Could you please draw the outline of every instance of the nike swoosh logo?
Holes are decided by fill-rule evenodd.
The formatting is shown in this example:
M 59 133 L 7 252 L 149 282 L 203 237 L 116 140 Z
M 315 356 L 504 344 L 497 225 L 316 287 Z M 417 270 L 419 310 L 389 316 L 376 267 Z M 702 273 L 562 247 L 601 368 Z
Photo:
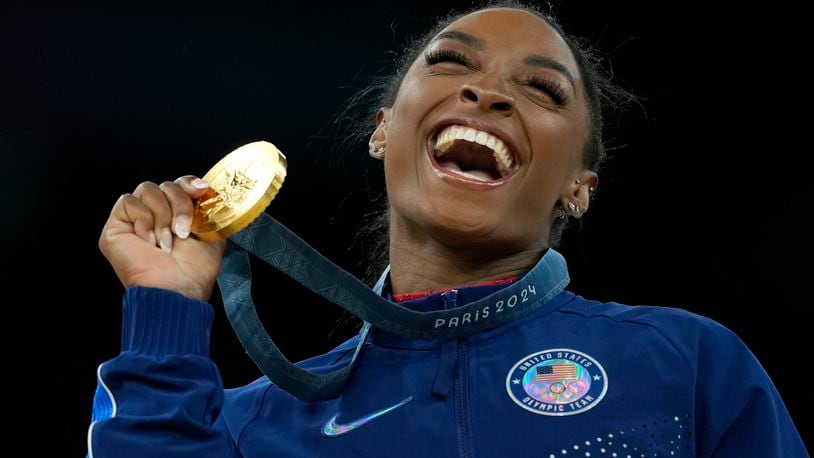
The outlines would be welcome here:
M 323 425 L 322 434 L 329 437 L 337 437 L 345 434 L 369 422 L 374 419 L 390 412 L 398 408 L 403 406 L 413 400 L 412 396 L 409 397 L 394 405 L 362 417 L 354 421 L 342 424 L 337 423 L 336 421 L 340 414 L 338 413 Z

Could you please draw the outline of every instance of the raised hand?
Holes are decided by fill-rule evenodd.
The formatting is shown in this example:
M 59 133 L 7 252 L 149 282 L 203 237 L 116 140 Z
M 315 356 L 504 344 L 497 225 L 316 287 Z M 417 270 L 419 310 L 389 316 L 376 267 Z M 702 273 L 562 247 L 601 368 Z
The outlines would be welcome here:
M 115 204 L 103 228 L 99 241 L 100 250 L 110 263 L 125 288 L 137 285 L 161 288 L 178 292 L 194 299 L 209 301 L 220 266 L 226 241 L 204 242 L 190 236 L 194 199 L 204 195 L 208 189 L 207 183 L 194 176 L 186 175 L 172 182 L 166 181 L 158 185 L 149 181 L 142 182 L 132 193 L 123 194 Z

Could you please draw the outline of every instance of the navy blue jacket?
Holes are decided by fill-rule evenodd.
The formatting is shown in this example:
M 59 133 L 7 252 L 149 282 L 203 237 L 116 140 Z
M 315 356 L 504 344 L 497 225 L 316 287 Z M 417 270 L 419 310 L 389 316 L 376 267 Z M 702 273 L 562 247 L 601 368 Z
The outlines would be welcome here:
M 780 396 L 758 361 L 738 337 L 712 320 L 679 309 L 594 302 L 564 290 L 533 314 L 466 339 L 442 341 L 409 340 L 371 328 L 361 346 L 359 335 L 326 354 L 301 362 L 302 366 L 324 373 L 348 365 L 358 345 L 359 354 L 345 391 L 338 398 L 318 403 L 302 403 L 263 378 L 241 388 L 224 390 L 218 371 L 208 354 L 210 328 L 214 314 L 211 305 L 158 289 L 135 287 L 125 292 L 122 352 L 99 367 L 92 423 L 88 435 L 89 455 L 95 458 L 204 457 L 557 457 L 807 457 L 807 453 Z M 455 307 L 486 296 L 505 285 L 466 287 L 401 304 L 420 311 Z

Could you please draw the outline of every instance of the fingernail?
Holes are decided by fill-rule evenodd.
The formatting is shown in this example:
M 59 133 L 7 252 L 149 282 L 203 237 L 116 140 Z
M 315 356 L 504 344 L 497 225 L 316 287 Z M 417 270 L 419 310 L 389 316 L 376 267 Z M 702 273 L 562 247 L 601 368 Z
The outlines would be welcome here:
M 171 253 L 172 247 L 172 233 L 169 228 L 164 228 L 160 229 L 159 241 L 161 249 L 167 253 Z
M 209 187 L 208 183 L 202 179 L 198 178 L 196 178 L 189 183 L 194 187 L 198 189 L 205 189 Z
M 176 235 L 182 239 L 186 239 L 190 233 L 191 219 L 186 215 L 178 215 L 175 219 L 175 224 L 174 226 Z
M 156 237 L 154 232 L 152 231 L 150 231 L 148 235 L 148 243 L 153 247 L 157 246 L 156 245 Z

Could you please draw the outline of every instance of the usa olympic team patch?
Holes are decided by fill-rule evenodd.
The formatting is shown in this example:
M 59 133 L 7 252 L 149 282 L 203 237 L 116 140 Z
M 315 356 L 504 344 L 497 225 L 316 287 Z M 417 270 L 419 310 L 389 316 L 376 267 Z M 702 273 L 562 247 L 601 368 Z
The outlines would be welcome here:
M 516 363 L 509 372 L 506 379 L 506 387 L 509 397 L 519 406 L 533 413 L 551 416 L 566 416 L 586 412 L 599 404 L 606 394 L 608 385 L 606 372 L 599 362 L 587 354 L 572 349 L 558 348 L 545 350 L 527 355 Z

